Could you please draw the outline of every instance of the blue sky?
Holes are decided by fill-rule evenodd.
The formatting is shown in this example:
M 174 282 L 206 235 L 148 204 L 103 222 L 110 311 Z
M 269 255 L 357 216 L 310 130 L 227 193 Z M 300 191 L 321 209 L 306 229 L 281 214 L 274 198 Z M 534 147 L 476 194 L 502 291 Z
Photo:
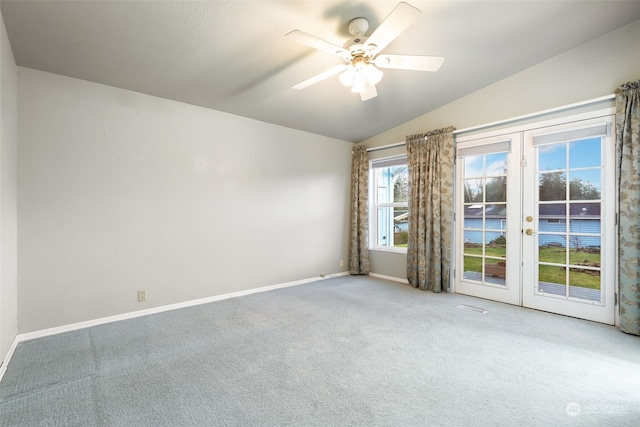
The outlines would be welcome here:
M 571 142 L 542 145 L 538 147 L 538 171 L 565 171 L 569 168 L 569 181 L 578 178 L 585 182 L 591 182 L 596 188 L 601 188 L 601 138 L 590 138 Z M 465 178 L 502 175 L 506 167 L 507 153 L 496 153 L 486 155 L 470 156 L 464 158 L 465 171 L 464 172 Z M 486 166 L 483 165 L 483 157 L 486 157 Z

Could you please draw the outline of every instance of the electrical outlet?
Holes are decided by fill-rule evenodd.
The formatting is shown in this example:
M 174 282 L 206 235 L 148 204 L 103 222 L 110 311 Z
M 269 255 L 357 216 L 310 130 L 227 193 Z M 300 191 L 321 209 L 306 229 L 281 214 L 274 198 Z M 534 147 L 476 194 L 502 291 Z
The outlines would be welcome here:
M 139 290 L 138 293 L 138 302 L 145 302 L 146 300 L 146 291 L 144 290 Z
M 344 261 L 342 258 L 339 263 L 339 267 L 342 267 L 340 268 L 344 267 Z

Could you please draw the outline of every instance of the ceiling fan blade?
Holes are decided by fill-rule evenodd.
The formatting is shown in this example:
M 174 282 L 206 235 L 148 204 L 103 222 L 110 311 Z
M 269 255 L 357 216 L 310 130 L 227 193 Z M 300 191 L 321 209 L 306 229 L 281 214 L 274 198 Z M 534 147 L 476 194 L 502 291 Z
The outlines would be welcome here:
M 364 87 L 364 91 L 360 92 L 361 100 L 364 101 L 373 98 L 377 96 L 377 91 L 375 85 L 373 85 L 367 82 Z
M 420 10 L 406 3 L 400 2 L 393 10 L 368 39 L 365 47 L 375 45 L 375 53 L 379 53 L 390 43 L 416 20 L 421 14 Z
M 294 89 L 303 89 L 316 83 L 338 74 L 343 71 L 348 67 L 348 64 L 340 64 L 342 65 L 335 66 L 328 70 L 314 76 L 302 82 L 291 87 Z
M 401 69 L 407 70 L 430 71 L 436 72 L 443 63 L 444 57 L 430 56 L 395 55 L 386 55 L 378 55 L 373 62 L 378 68 Z
M 293 30 L 285 35 L 286 38 L 290 39 L 302 44 L 333 55 L 344 57 L 350 57 L 350 52 L 343 48 L 299 30 Z

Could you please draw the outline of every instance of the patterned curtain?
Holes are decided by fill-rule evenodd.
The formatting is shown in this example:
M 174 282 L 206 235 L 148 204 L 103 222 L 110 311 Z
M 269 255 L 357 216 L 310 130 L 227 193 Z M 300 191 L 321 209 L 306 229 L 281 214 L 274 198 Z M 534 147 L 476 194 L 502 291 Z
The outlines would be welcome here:
M 616 90 L 616 144 L 619 209 L 620 215 L 618 227 L 619 243 L 619 292 L 620 314 L 620 328 L 623 332 L 640 335 L 640 81 L 625 84 Z
M 452 240 L 454 171 L 453 126 L 425 134 L 408 136 L 407 142 L 409 181 L 409 218 L 407 258 L 407 276 L 410 286 L 435 292 L 448 291 L 450 277 L 450 253 Z
M 351 188 L 351 232 L 350 255 L 350 271 L 352 275 L 365 275 L 369 273 L 370 266 L 369 262 L 368 239 L 368 177 L 369 175 L 367 154 L 365 145 L 353 148 L 352 157 Z

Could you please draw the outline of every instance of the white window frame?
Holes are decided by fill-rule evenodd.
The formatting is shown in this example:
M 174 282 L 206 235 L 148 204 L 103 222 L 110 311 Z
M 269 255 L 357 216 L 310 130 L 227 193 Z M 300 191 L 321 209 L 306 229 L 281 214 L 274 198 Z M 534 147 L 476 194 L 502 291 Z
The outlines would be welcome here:
M 390 245 L 378 245 L 378 208 L 389 207 L 387 208 L 404 207 L 408 210 L 408 202 L 399 202 L 377 203 L 377 198 L 378 184 L 376 178 L 375 169 L 406 164 L 408 167 L 408 159 L 406 154 L 392 156 L 371 160 L 369 162 L 369 248 L 370 250 L 400 253 L 406 254 L 408 249 L 400 247 L 395 247 L 393 240 L 393 230 L 391 230 Z

